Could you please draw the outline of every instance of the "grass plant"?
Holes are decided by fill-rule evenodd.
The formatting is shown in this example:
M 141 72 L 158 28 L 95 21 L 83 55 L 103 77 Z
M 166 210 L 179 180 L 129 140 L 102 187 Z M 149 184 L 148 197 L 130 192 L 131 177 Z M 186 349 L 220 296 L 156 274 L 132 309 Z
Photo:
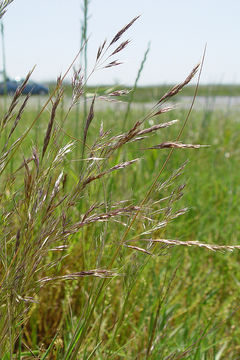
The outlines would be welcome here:
M 234 170 L 239 160 L 237 130 L 240 125 L 228 114 L 209 113 L 207 122 L 202 113 L 193 111 L 192 106 L 187 113 L 168 106 L 167 102 L 175 96 L 189 83 L 199 70 L 197 65 L 182 83 L 167 90 L 150 110 L 136 110 L 129 113 L 126 129 L 122 132 L 124 112 L 108 108 L 96 112 L 97 102 L 121 98 L 126 92 L 120 89 L 101 95 L 96 94 L 90 99 L 87 115 L 83 120 L 83 134 L 77 138 L 73 132 L 74 110 L 86 91 L 86 83 L 81 68 L 73 73 L 71 101 L 65 104 L 63 80 L 75 63 L 77 56 L 63 77 L 59 78 L 51 96 L 37 112 L 28 108 L 31 98 L 20 96 L 31 74 L 17 91 L 0 123 L 0 172 L 1 176 L 0 195 L 1 226 L 0 261 L 0 359 L 171 359 L 236 358 L 240 352 L 238 322 L 238 252 L 228 253 L 240 248 L 237 242 L 238 178 Z M 121 39 L 138 18 L 134 18 L 108 42 L 104 41 L 98 50 L 93 71 L 120 65 L 115 56 L 128 45 L 128 40 Z M 84 158 L 78 159 L 74 157 L 76 147 L 83 149 Z M 200 149 L 199 140 L 204 144 L 214 144 L 214 150 Z M 184 183 L 183 176 L 190 185 L 183 201 Z M 190 115 L 195 121 L 185 128 Z M 76 160 L 81 162 L 80 171 L 75 165 Z M 184 131 L 186 143 L 180 142 Z M 191 163 L 186 163 L 186 150 Z M 176 116 L 183 120 L 182 126 L 177 120 Z M 233 223 L 236 227 L 236 233 L 232 232 Z

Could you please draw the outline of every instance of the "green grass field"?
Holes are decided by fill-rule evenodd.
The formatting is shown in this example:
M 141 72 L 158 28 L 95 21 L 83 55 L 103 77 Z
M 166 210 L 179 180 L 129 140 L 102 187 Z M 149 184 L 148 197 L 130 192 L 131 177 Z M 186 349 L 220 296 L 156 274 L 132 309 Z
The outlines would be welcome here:
M 193 111 L 181 139 L 184 144 L 209 144 L 211 147 L 196 149 L 175 149 L 149 198 L 125 238 L 124 245 L 129 244 L 138 248 L 129 248 L 120 243 L 136 210 L 126 211 L 126 207 L 139 206 L 169 154 L 170 149 L 142 150 L 163 142 L 175 141 L 188 110 L 174 110 L 146 120 L 142 128 L 179 119 L 175 125 L 150 134 L 147 139 L 128 143 L 109 155 L 98 149 L 105 140 L 123 133 L 124 112 L 113 108 L 97 111 L 88 130 L 84 159 L 97 159 L 81 161 L 82 150 L 83 114 L 74 108 L 65 120 L 66 110 L 60 103 L 54 116 L 54 125 L 45 156 L 41 156 L 47 126 L 51 117 L 51 105 L 45 110 L 5 167 L 6 159 L 2 150 L 1 213 L 1 283 L 4 294 L 1 304 L 7 322 L 1 317 L 2 350 L 1 359 L 30 359 L 35 358 L 45 359 L 236 359 L 240 356 L 239 305 L 239 250 L 215 252 L 205 248 L 146 243 L 145 239 L 175 239 L 186 242 L 193 241 L 219 245 L 239 245 L 240 230 L 239 219 L 240 207 L 239 165 L 240 155 L 239 145 L 240 133 L 239 112 L 216 110 Z M 6 150 L 20 137 L 36 117 L 37 111 L 26 108 Z M 144 118 L 148 110 L 134 110 L 129 115 L 126 126 L 129 130 L 140 119 Z M 138 162 L 112 172 L 93 181 L 93 177 L 109 168 L 140 157 Z M 79 272 L 94 269 L 112 271 L 107 278 L 79 275 Z M 74 141 L 74 146 L 60 162 L 55 161 L 59 151 Z M 16 114 L 2 131 L 1 140 L 2 149 Z M 165 183 L 186 160 L 189 160 L 182 173 Z M 175 218 L 174 213 L 187 207 L 189 211 Z M 68 245 L 64 251 L 48 251 L 63 245 Z M 29 300 L 15 300 L 16 294 L 24 298 L 33 298 L 34 303 Z M 43 251 L 47 238 L 54 243 Z M 42 278 L 46 286 L 32 285 Z M 35 262 L 39 262 L 35 275 L 31 278 Z M 125 207 L 116 217 L 111 214 Z M 78 225 L 87 218 L 86 227 Z M 28 162 L 34 152 L 38 155 Z M 19 281 L 16 270 L 21 274 Z M 64 200 L 71 193 L 71 199 Z M 63 177 L 57 182 L 62 171 Z M 152 99 L 150 93 L 146 100 Z M 106 219 L 101 214 L 108 214 Z
M 202 85 L 200 84 L 198 92 L 198 96 L 209 97 L 223 96 L 230 97 L 240 97 L 240 86 L 237 84 L 223 84 L 214 84 Z M 138 103 L 155 102 L 175 84 L 165 84 L 167 85 L 151 86 L 138 86 L 134 94 L 134 101 Z M 97 92 L 100 96 L 108 93 L 110 88 L 114 88 L 119 89 L 123 87 L 118 85 L 113 86 L 111 85 L 101 85 L 97 86 L 87 86 L 87 92 L 92 93 Z M 195 85 L 190 84 L 184 88 L 180 96 L 193 96 L 195 89 Z M 67 83 L 65 84 L 66 90 L 66 94 L 71 95 L 71 85 Z M 54 84 L 50 83 L 48 85 L 50 89 L 54 89 Z M 131 97 L 131 92 L 129 95 L 124 97 L 126 101 Z M 125 85 L 124 89 L 125 88 L 131 91 L 131 87 Z M 177 102 L 177 97 L 173 99 Z

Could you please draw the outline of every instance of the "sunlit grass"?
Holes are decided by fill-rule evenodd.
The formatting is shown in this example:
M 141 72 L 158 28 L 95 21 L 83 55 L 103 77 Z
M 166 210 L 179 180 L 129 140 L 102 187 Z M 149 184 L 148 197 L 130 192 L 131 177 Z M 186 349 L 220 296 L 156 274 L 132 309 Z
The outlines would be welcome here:
M 196 352 L 196 360 L 204 353 L 215 358 L 220 350 L 224 349 L 224 356 L 232 358 L 238 349 L 239 341 L 237 307 L 239 274 L 238 269 L 239 253 L 223 254 L 215 253 L 200 249 L 184 249 L 172 248 L 159 253 L 159 256 L 146 260 L 144 254 L 135 254 L 133 263 L 128 265 L 128 277 L 111 281 L 111 289 L 107 290 L 101 300 L 93 324 L 104 321 L 93 327 L 89 333 L 84 346 L 89 354 L 94 348 L 94 340 L 101 342 L 105 337 L 104 346 L 96 348 L 97 359 L 106 356 L 132 358 L 137 352 L 140 358 L 144 358 L 142 351 L 147 348 L 148 339 L 157 309 L 159 296 L 167 290 L 167 301 L 162 304 L 157 326 L 159 334 L 155 340 L 151 358 L 163 358 L 171 352 L 183 350 L 200 339 L 201 333 L 206 327 L 206 334 L 200 342 L 199 354 L 194 349 L 189 358 Z M 237 171 L 240 153 L 238 149 L 239 135 L 239 124 L 236 120 L 238 113 L 229 115 L 220 111 L 210 112 L 206 123 L 205 112 L 193 111 L 189 125 L 185 130 L 184 137 L 188 143 L 211 144 L 210 148 L 195 150 L 176 150 L 162 177 L 165 181 L 169 173 L 176 169 L 188 158 L 189 162 L 184 170 L 184 175 L 177 181 L 179 185 L 185 183 L 184 196 L 176 203 L 176 208 L 189 207 L 189 211 L 183 216 L 168 224 L 163 237 L 185 241 L 197 240 L 201 242 L 217 244 L 238 244 L 239 234 L 238 218 L 239 208 L 238 202 L 240 189 Z M 33 306 L 30 312 L 30 319 L 24 331 L 23 341 L 32 349 L 39 349 L 39 343 L 43 343 L 45 348 L 50 344 L 60 324 L 66 330 L 61 330 L 55 346 L 61 354 L 71 338 L 77 319 L 86 305 L 87 295 L 93 285 L 95 280 L 85 280 L 66 283 L 57 283 L 40 291 L 38 295 L 39 304 Z M 115 201 L 126 199 L 139 203 L 146 188 L 150 186 L 156 170 L 165 159 L 169 150 L 147 150 L 139 164 L 130 171 L 125 170 L 105 183 L 107 201 L 111 202 L 113 192 Z M 72 238 L 68 256 L 58 267 L 58 275 L 77 272 L 81 269 L 90 269 L 96 266 L 97 256 L 96 250 L 103 235 L 101 227 L 89 228 Z M 121 121 L 125 112 L 116 112 L 110 108 L 96 114 L 88 135 L 88 144 L 92 143 L 101 126 L 101 120 L 114 133 L 121 131 Z M 21 164 L 23 154 L 30 154 L 31 146 L 42 147 L 46 127 L 49 120 L 49 113 L 45 111 L 38 124 L 37 137 L 34 128 L 11 165 L 14 170 Z M 151 145 L 175 139 L 180 125 L 166 129 L 151 137 Z M 68 176 L 66 186 L 69 190 L 77 179 L 76 162 L 69 155 L 65 161 L 64 166 Z M 134 159 L 149 143 L 149 139 L 144 142 L 129 144 L 126 151 L 127 159 Z M 28 127 L 37 110 L 25 111 L 24 121 L 19 124 L 16 138 Z M 75 119 L 74 111 L 69 117 L 64 127 L 66 143 L 74 138 L 72 123 Z M 117 243 L 123 227 L 116 224 L 104 240 Z M 178 118 L 184 118 L 184 110 L 175 111 L 165 114 L 161 120 L 165 122 Z M 86 202 L 91 201 L 93 195 L 89 194 L 84 204 L 81 199 L 72 216 L 77 218 L 79 211 L 86 211 Z M 134 110 L 128 120 L 128 126 L 132 126 L 136 118 L 144 117 L 146 110 Z M 101 187 L 93 193 L 95 201 L 101 200 Z M 169 289 L 168 285 L 176 268 L 178 269 Z M 61 108 L 56 115 L 57 124 L 61 119 Z M 112 333 L 112 325 L 124 316 Z M 122 268 L 124 260 L 120 258 L 118 264 Z M 139 231 L 137 224 L 131 236 Z M 136 270 L 140 275 L 135 283 Z M 165 191 L 160 196 L 168 195 Z

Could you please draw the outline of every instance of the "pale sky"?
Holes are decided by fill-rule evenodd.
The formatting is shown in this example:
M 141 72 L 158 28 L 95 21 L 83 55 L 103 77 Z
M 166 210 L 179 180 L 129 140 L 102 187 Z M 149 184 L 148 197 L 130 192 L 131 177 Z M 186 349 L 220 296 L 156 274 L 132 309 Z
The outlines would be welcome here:
M 98 47 L 106 37 L 110 41 L 115 33 L 137 15 L 142 16 L 123 37 L 122 40 L 131 39 L 131 44 L 121 53 L 120 59 L 124 64 L 114 68 L 96 72 L 90 80 L 90 84 L 111 83 L 133 84 L 139 66 L 149 41 L 151 42 L 151 49 L 139 85 L 155 85 L 165 83 L 175 83 L 183 80 L 201 58 L 205 43 L 207 43 L 207 51 L 201 83 L 240 83 L 240 44 L 239 40 L 240 30 L 240 0 L 234 0 L 125 0 L 91 0 L 89 6 L 89 43 L 88 47 L 89 61 L 89 71 L 95 58 Z M 82 18 L 81 6 L 84 0 L 15 0 L 8 8 L 7 13 L 3 18 L 5 37 L 7 72 L 10 77 L 18 76 L 23 77 L 36 63 L 37 67 L 31 79 L 38 81 L 56 80 L 57 76 L 68 67 L 78 50 L 80 42 L 80 22 Z M 0 61 L 2 67 L 2 55 Z

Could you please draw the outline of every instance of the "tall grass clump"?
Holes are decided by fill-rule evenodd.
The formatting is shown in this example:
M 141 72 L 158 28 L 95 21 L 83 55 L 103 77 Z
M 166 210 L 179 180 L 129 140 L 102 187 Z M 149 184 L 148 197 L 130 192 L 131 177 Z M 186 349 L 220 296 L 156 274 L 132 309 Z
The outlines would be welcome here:
M 126 93 L 125 89 L 112 91 L 106 96 L 94 95 L 89 103 L 87 115 L 83 120 L 83 133 L 78 139 L 71 132 L 72 111 L 82 98 L 86 88 L 84 69 L 74 70 L 72 81 L 72 98 L 63 116 L 61 106 L 64 96 L 63 80 L 73 67 L 76 57 L 64 75 L 58 79 L 55 89 L 37 114 L 26 123 L 22 121 L 26 115 L 30 96 L 22 97 L 22 92 L 31 75 L 31 71 L 12 99 L 9 108 L 1 118 L 0 128 L 1 142 L 0 165 L 1 184 L 0 193 L 1 227 L 0 260 L 0 359 L 122 359 L 185 359 L 193 353 L 197 360 L 203 341 L 205 355 L 216 333 L 210 321 L 193 326 L 192 337 L 181 339 L 183 327 L 175 325 L 176 319 L 175 315 L 178 305 L 174 300 L 177 296 L 178 286 L 173 287 L 179 265 L 175 263 L 173 272 L 168 272 L 173 247 L 200 247 L 212 251 L 232 250 L 238 247 L 208 244 L 197 241 L 184 241 L 165 237 L 167 226 L 187 212 L 187 208 L 178 206 L 185 186 L 179 182 L 187 162 L 168 174 L 167 166 L 174 149 L 199 149 L 200 145 L 181 143 L 181 136 L 191 111 L 173 140 L 166 139 L 156 144 L 151 143 L 153 133 L 161 133 L 167 128 L 177 125 L 177 120 L 161 121 L 162 116 L 172 110 L 166 103 L 189 83 L 199 70 L 199 65 L 195 66 L 185 80 L 162 95 L 153 108 L 141 117 L 129 123 L 128 129 L 121 133 L 122 124 L 105 123 L 104 117 L 99 121 L 96 114 L 96 106 L 99 101 L 114 101 Z M 94 67 L 91 72 L 121 65 L 116 57 L 128 44 L 128 40 L 121 40 L 125 33 L 136 21 L 136 17 L 121 29 L 109 42 L 104 41 L 98 49 Z M 138 201 L 134 193 L 134 181 L 142 176 L 140 165 L 144 150 L 159 152 L 163 149 L 170 149 L 167 157 L 153 176 L 152 183 L 146 186 Z M 34 143 L 35 134 L 34 129 L 40 121 L 45 125 L 39 133 L 38 144 Z M 77 146 L 85 156 L 80 159 L 72 158 Z M 76 170 L 73 160 L 81 162 L 80 171 Z

